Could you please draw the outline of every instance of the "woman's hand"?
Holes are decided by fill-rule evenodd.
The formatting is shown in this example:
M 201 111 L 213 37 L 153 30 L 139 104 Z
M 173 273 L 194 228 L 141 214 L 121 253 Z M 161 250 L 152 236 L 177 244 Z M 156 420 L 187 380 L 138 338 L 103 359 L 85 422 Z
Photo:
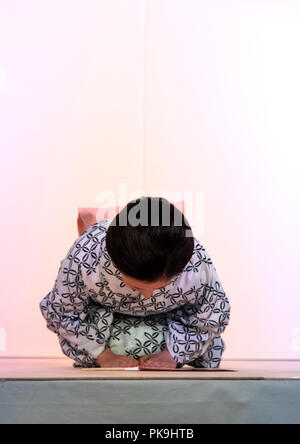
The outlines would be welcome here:
M 150 355 L 146 355 L 140 358 L 139 357 L 138 363 L 139 361 L 139 367 L 142 369 L 157 369 L 159 370 L 161 368 L 166 369 L 170 368 L 170 370 L 171 370 L 177 367 L 177 363 L 166 348 L 162 352 L 155 354 Z
M 115 354 L 108 348 L 106 348 L 99 356 L 96 361 L 98 365 L 102 368 L 102 367 L 107 368 L 111 368 L 122 367 L 120 368 L 129 367 L 138 367 L 139 364 L 137 360 L 129 356 L 119 355 Z

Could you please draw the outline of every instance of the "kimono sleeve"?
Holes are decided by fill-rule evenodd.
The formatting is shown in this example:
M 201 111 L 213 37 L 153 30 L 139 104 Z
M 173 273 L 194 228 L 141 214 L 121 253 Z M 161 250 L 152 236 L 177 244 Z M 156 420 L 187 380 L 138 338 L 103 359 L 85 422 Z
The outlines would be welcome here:
M 76 240 L 68 252 L 65 258 L 61 261 L 56 280 L 52 289 L 40 302 L 40 310 L 47 323 L 47 328 L 57 334 L 61 348 L 64 354 L 75 361 L 74 366 L 91 367 L 97 367 L 96 360 L 103 350 L 110 335 L 110 329 L 113 319 L 113 314 L 110 308 L 99 304 L 89 297 L 89 289 L 85 281 L 88 275 L 96 272 L 102 252 L 101 246 L 104 233 L 102 225 L 94 224 Z
M 199 267 L 199 272 L 197 276 L 198 287 L 196 290 L 197 296 L 194 303 L 188 303 L 168 313 L 168 330 L 165 334 L 166 344 L 169 351 L 178 364 L 188 364 L 196 360 L 205 355 L 206 366 L 211 367 L 215 367 L 219 366 L 222 353 L 225 349 L 225 345 L 220 336 L 225 330 L 229 322 L 231 308 L 215 268 L 211 261 L 202 261 Z M 214 362 L 207 363 L 207 350 L 211 351 L 214 346 L 214 353 L 210 353 Z

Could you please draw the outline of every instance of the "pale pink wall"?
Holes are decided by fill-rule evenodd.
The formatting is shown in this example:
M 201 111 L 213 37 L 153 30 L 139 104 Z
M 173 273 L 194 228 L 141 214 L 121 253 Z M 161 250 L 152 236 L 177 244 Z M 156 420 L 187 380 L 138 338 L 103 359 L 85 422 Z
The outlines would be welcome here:
M 300 5 L 298 1 L 284 0 L 276 1 L 224 0 L 205 1 L 155 0 L 149 2 L 146 26 L 147 34 L 146 45 L 147 49 L 145 86 L 146 116 L 145 177 L 147 189 L 168 190 L 181 189 L 199 191 L 203 204 L 204 221 L 195 220 L 193 227 L 210 254 L 232 304 L 231 326 L 223 335 L 228 344 L 225 358 L 285 358 L 300 359 L 299 280 L 300 246 L 299 170 L 300 150 L 300 60 L 298 56 L 300 43 Z
M 0 0 L 0 72 L 5 74 L 5 84 L 0 88 L 1 204 L 1 238 L 0 327 L 6 331 L 6 347 L 0 329 L 0 355 L 61 355 L 56 336 L 45 329 L 45 323 L 39 311 L 39 302 L 53 286 L 61 260 L 77 237 L 77 208 L 97 205 L 98 193 L 105 189 L 117 191 L 120 181 L 129 182 L 132 189 L 140 188 L 141 174 L 141 148 L 143 113 L 143 6 L 138 0 L 122 1 L 88 0 L 5 1 Z
M 300 64 L 297 56 L 300 40 L 300 6 L 298 1 L 246 1 L 158 0 L 20 1 L 0 0 L 0 79 L 1 213 L 0 356 L 27 355 L 62 356 L 56 337 L 46 329 L 38 307 L 39 301 L 52 288 L 60 262 L 77 236 L 76 227 L 77 207 L 93 207 L 102 204 L 118 204 L 121 183 L 128 185 L 122 199 L 133 193 L 161 194 L 178 190 L 177 199 L 181 200 L 185 191 L 201 201 L 201 213 L 190 219 L 195 232 L 210 254 L 232 305 L 232 322 L 224 336 L 227 343 L 226 358 L 300 358 L 299 288 L 297 276 L 299 265 L 299 134 Z

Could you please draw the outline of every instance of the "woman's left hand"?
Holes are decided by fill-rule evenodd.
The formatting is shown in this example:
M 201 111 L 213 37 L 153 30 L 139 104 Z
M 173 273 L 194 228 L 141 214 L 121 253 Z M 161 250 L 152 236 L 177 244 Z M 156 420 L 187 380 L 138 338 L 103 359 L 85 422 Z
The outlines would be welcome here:
M 159 370 L 160 368 L 173 370 L 177 367 L 177 363 L 166 348 L 161 352 L 156 354 L 146 355 L 138 359 L 140 369 L 157 369 Z

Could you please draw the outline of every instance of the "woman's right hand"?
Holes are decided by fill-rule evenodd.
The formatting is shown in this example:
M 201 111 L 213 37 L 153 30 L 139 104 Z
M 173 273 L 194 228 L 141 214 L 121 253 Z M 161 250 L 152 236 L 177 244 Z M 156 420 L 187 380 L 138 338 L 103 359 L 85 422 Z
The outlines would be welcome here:
M 96 361 L 98 365 L 102 368 L 111 368 L 122 367 L 120 368 L 129 367 L 138 367 L 139 365 L 139 361 L 129 356 L 127 356 L 115 354 L 108 348 L 106 348 L 99 356 Z

